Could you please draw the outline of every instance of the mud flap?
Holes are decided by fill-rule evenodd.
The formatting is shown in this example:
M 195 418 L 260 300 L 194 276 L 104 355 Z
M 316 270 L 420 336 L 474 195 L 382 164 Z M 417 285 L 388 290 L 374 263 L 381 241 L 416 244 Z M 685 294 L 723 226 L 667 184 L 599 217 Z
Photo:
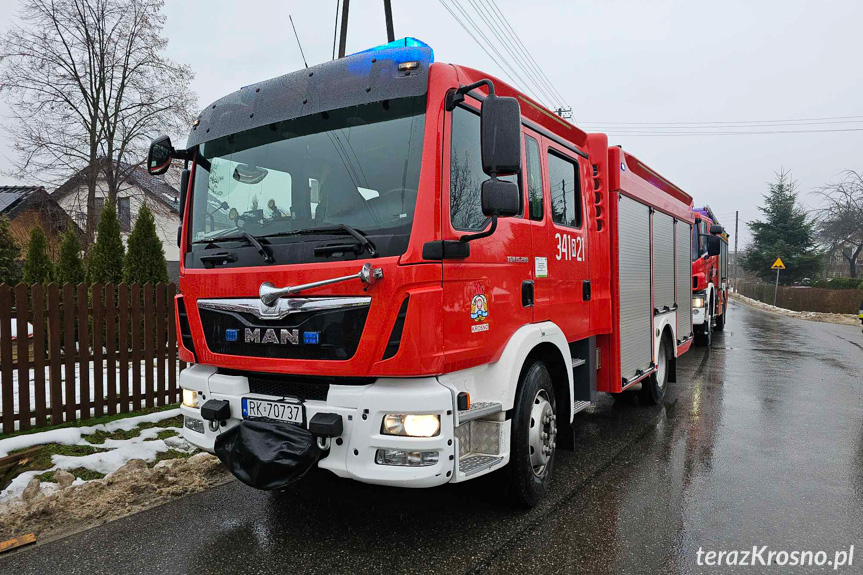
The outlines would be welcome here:
M 258 489 L 269 490 L 283 487 L 299 479 L 317 462 L 321 455 L 315 437 L 306 429 L 290 424 L 259 420 L 244 420 L 238 425 L 218 436 L 215 442 L 215 453 L 232 474 L 245 484 Z

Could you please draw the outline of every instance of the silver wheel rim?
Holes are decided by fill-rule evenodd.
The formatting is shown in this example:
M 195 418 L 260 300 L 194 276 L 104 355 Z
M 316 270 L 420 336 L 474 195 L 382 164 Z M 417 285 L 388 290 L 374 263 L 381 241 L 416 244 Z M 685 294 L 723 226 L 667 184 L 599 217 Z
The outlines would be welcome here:
M 665 384 L 665 378 L 667 366 L 667 360 L 664 343 L 661 343 L 657 360 L 656 380 L 657 386 L 661 390 Z
M 545 474 L 550 460 L 556 447 L 556 416 L 545 390 L 539 390 L 535 396 L 531 406 L 529 434 L 529 441 L 530 461 L 534 475 L 541 477 Z

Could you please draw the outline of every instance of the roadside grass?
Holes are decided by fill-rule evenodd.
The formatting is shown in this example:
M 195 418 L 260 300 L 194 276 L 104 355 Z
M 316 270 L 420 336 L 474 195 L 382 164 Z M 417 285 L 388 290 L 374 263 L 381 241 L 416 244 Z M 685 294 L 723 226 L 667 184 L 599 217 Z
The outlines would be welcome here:
M 94 453 L 103 452 L 107 450 L 91 446 L 77 445 L 65 445 L 53 443 L 43 445 L 39 446 L 39 450 L 27 458 L 26 462 L 17 468 L 14 476 L 9 477 L 10 480 L 19 474 L 28 471 L 35 471 L 48 469 L 53 467 L 52 458 L 53 455 L 82 456 L 90 455 Z M 23 449 L 10 452 L 11 455 L 24 450 Z
M 79 427 L 94 426 L 100 424 L 105 424 L 110 422 L 169 410 L 179 408 L 181 404 L 178 403 L 169 405 L 156 407 L 146 408 L 132 412 L 109 415 L 87 419 L 80 419 L 51 426 L 41 427 L 23 431 L 17 431 L 8 433 L 0 434 L 0 439 L 4 439 L 21 435 L 28 435 L 56 429 Z M 167 421 L 174 421 L 179 418 L 171 418 L 171 419 L 156 423 L 143 423 L 137 426 L 143 428 L 157 426 L 165 426 Z M 182 422 L 181 415 L 179 420 Z
M 101 447 L 108 439 L 117 440 L 126 440 L 138 437 L 142 430 L 157 427 L 182 428 L 183 422 L 182 415 L 155 422 L 142 422 L 132 429 L 109 432 L 98 430 L 94 433 L 80 436 L 91 445 L 66 445 L 55 443 L 49 443 L 37 446 L 38 450 L 31 454 L 8 475 L 3 480 L 9 481 L 24 472 L 46 470 L 54 466 L 51 458 L 55 455 L 63 455 L 80 457 L 110 450 Z M 77 421 L 52 427 L 26 431 L 2 436 L 3 438 L 15 435 L 27 435 L 53 429 L 90 426 L 166 410 L 177 406 L 168 406 L 157 408 L 152 408 L 138 412 L 113 415 L 81 421 Z M 103 478 L 106 474 L 79 467 L 67 470 L 74 475 L 86 481 Z M 149 463 L 150 467 L 159 461 L 167 459 L 186 458 L 198 452 L 186 453 L 172 449 L 157 455 L 155 461 Z M 147 441 L 162 440 L 180 435 L 175 429 L 164 429 Z M 43 482 L 56 482 L 53 471 L 47 471 L 37 476 Z M 10 451 L 11 456 L 31 447 Z
M 67 470 L 73 475 L 85 481 L 104 478 L 106 474 L 80 467 Z M 54 471 L 49 471 L 37 476 L 41 482 L 46 482 L 57 483 L 56 479 L 54 477 Z

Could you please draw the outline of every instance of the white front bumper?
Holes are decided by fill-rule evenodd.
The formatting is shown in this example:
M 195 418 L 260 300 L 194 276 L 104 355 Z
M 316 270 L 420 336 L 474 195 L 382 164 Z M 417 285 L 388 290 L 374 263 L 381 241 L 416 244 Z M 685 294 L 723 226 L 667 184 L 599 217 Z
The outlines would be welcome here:
M 706 320 L 706 308 L 697 308 L 693 307 L 692 312 L 692 323 L 699 326 L 704 324 Z
M 334 439 L 328 454 L 318 462 L 318 467 L 329 470 L 337 475 L 369 483 L 407 487 L 428 487 L 442 484 L 451 480 L 454 468 L 454 421 L 455 397 L 450 389 L 442 385 L 433 377 L 418 378 L 382 378 L 369 385 L 330 385 L 326 401 L 304 401 L 307 423 L 317 412 L 341 414 L 344 428 L 341 445 Z M 216 431 L 210 431 L 208 422 L 204 422 L 204 433 L 199 433 L 184 426 L 182 437 L 202 450 L 213 452 L 216 436 L 241 422 L 241 399 L 248 396 L 272 399 L 279 399 L 249 392 L 247 377 L 220 374 L 211 366 L 195 365 L 180 372 L 180 387 L 198 392 L 200 405 L 209 399 L 226 400 L 230 403 L 231 419 Z M 439 436 L 428 438 L 417 438 L 383 435 L 379 432 L 385 413 L 437 413 L 442 421 Z M 439 453 L 438 463 L 425 467 L 404 467 L 375 464 L 376 451 L 383 448 L 408 450 L 435 451 Z M 181 406 L 184 417 L 201 419 L 200 409 Z

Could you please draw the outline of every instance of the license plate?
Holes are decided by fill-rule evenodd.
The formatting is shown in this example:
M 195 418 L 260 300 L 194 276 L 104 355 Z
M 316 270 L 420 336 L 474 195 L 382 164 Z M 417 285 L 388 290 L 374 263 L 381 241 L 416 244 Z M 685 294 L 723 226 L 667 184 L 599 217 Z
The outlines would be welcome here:
M 267 419 L 300 425 L 304 425 L 304 406 L 302 403 L 282 401 L 271 401 L 249 398 L 242 398 L 242 414 L 244 419 L 257 418 Z

